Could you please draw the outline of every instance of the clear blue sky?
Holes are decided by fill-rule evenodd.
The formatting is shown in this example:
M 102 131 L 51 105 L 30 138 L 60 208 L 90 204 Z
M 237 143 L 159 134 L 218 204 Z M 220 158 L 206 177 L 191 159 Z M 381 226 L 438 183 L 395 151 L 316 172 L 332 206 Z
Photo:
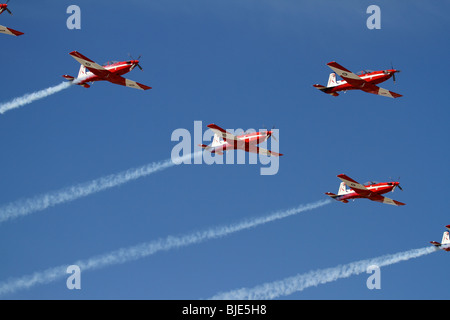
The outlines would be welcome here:
M 362 183 L 371 180 L 383 181 L 399 178 L 404 191 L 386 195 L 408 205 L 397 207 L 361 200 L 345 204 L 335 202 L 321 208 L 218 239 L 81 274 L 82 290 L 68 290 L 64 279 L 0 297 L 4 299 L 204 299 L 221 292 L 278 280 L 301 273 L 428 245 L 429 240 L 440 241 L 445 225 L 449 224 L 449 114 L 447 91 L 449 2 L 399 1 L 180 1 L 29 1 L 12 0 L 8 6 L 15 15 L 1 14 L 0 24 L 26 33 L 20 37 L 0 35 L 2 45 L 1 102 L 61 83 L 63 74 L 76 75 L 80 66 L 68 53 L 74 49 L 99 63 L 141 55 L 142 72 L 136 68 L 126 77 L 154 87 L 144 92 L 107 83 L 95 83 L 91 88 L 73 87 L 0 116 L 0 205 L 167 158 L 176 143 L 171 141 L 171 133 L 179 127 L 193 131 L 194 122 L 215 123 L 226 128 L 278 127 L 281 153 L 279 174 L 261 177 L 259 165 L 181 165 L 115 188 L 0 225 L 0 282 L 163 237 L 191 233 L 327 198 L 324 192 L 337 192 L 340 180 L 335 176 L 343 172 Z M 450 256 L 443 251 L 381 269 L 381 290 L 367 290 L 367 273 L 291 294 L 282 299 L 448 299 L 449 272 L 445 272 Z M 395 84 L 390 80 L 380 86 L 404 95 L 397 100 L 359 92 L 348 92 L 336 98 L 324 94 L 311 86 L 316 83 L 326 84 L 330 70 L 325 64 L 334 60 L 355 72 L 364 69 L 383 70 L 393 65 L 401 71 Z M 381 7 L 381 30 L 366 29 L 367 7 L 373 3 Z M 67 8 L 71 3 L 81 7 L 81 30 L 66 29 Z

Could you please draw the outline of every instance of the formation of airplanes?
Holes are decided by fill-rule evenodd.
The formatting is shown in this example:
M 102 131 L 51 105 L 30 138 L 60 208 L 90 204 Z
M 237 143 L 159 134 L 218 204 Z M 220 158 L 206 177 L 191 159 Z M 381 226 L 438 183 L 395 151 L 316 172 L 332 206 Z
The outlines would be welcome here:
M 15 36 L 19 36 L 24 34 L 24 33 L 7 27 L 3 26 L 0 25 L 0 33 L 2 33 Z M 0 14 L 4 12 L 5 11 L 12 15 L 12 13 L 10 9 L 8 8 L 8 4 L 9 0 L 7 0 L 6 3 L 2 4 L 0 4 Z
M 358 89 L 368 93 L 394 98 L 402 97 L 402 95 L 377 86 L 377 84 L 384 82 L 392 77 L 395 83 L 395 74 L 401 71 L 393 68 L 379 71 L 363 71 L 358 75 L 350 71 L 334 61 L 327 64 L 333 71 L 329 76 L 327 86 L 316 84 L 312 85 L 323 92 L 333 96 L 339 96 L 338 92 Z M 139 58 L 130 60 L 111 63 L 102 66 L 76 51 L 68 53 L 81 65 L 76 78 L 67 74 L 62 76 L 77 85 L 89 88 L 91 83 L 98 81 L 108 81 L 112 83 L 141 90 L 147 90 L 152 88 L 121 76 L 136 68 L 143 69 L 139 64 Z M 282 156 L 282 154 L 257 146 L 261 143 L 266 141 L 271 137 L 277 141 L 272 130 L 234 135 L 215 124 L 210 124 L 206 126 L 214 132 L 214 138 L 210 145 L 199 144 L 206 151 L 220 155 L 229 150 L 238 150 L 270 156 Z M 326 192 L 325 194 L 338 201 L 345 203 L 355 199 L 363 198 L 382 203 L 403 207 L 404 203 L 382 196 L 382 194 L 394 191 L 397 187 L 403 191 L 398 181 L 393 181 L 377 183 L 371 182 L 363 185 L 344 174 L 340 174 L 336 176 L 342 181 L 337 194 Z M 449 235 L 450 225 L 447 225 L 441 243 L 434 241 L 430 241 L 435 247 L 450 252 L 450 239 Z M 17 36 L 23 35 L 25 33 L 9 28 L 0 25 L 0 33 Z M 0 14 L 5 11 L 12 15 L 8 5 L 9 0 L 0 5 Z M 336 80 L 337 73 L 343 80 Z

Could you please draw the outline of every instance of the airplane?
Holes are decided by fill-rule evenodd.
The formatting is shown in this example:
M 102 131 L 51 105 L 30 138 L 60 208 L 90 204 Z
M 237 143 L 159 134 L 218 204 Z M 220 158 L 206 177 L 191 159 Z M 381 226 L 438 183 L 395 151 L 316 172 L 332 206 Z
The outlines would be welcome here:
M 249 152 L 261 154 L 269 156 L 282 156 L 283 154 L 278 153 L 256 146 L 259 144 L 267 140 L 268 138 L 273 137 L 277 141 L 271 130 L 251 133 L 245 133 L 242 135 L 237 136 L 232 134 L 221 128 L 215 124 L 209 124 L 207 127 L 211 129 L 214 133 L 214 138 L 211 145 L 200 144 L 198 145 L 207 151 L 221 155 L 226 151 L 236 149 L 243 150 Z
M 450 225 L 447 225 L 446 227 L 449 231 L 446 231 L 443 233 L 443 237 L 441 243 L 434 241 L 430 241 L 430 243 L 434 245 L 436 247 L 445 251 L 450 251 L 450 237 L 449 237 Z
M 387 97 L 395 98 L 402 97 L 402 95 L 379 87 L 376 85 L 385 81 L 392 77 L 395 83 L 395 73 L 399 73 L 400 71 L 393 68 L 379 71 L 366 71 L 368 70 L 361 71 L 359 75 L 353 73 L 336 62 L 333 61 L 327 64 L 333 71 L 330 76 L 326 87 L 319 84 L 312 85 L 319 90 L 335 97 L 339 95 L 338 91 L 344 91 L 358 89 L 362 91 Z M 344 79 L 336 81 L 336 73 Z
M 15 36 L 19 36 L 24 34 L 25 33 L 9 28 L 0 25 L 0 33 L 2 33 Z M 12 12 L 7 8 L 9 0 L 7 0 L 7 2 L 3 4 L 0 4 L 0 14 L 6 11 L 11 15 L 12 15 Z
M 339 174 L 337 177 L 342 180 L 340 185 L 339 190 L 337 195 L 329 192 L 325 193 L 327 195 L 336 200 L 344 203 L 348 203 L 350 199 L 365 198 L 373 201 L 399 206 L 406 204 L 380 195 L 391 191 L 393 192 L 397 186 L 401 190 L 403 190 L 397 181 L 378 183 L 370 182 L 365 185 L 360 184 L 354 180 L 344 174 Z M 348 190 L 346 186 L 350 187 Z
M 122 75 L 127 73 L 134 69 L 136 66 L 143 70 L 139 63 L 139 59 L 117 62 L 101 66 L 80 53 L 75 51 L 68 53 L 81 64 L 77 78 L 66 74 L 63 77 L 75 84 L 88 88 L 91 86 L 87 83 L 89 82 L 101 81 L 105 80 L 116 84 L 141 90 L 147 90 L 152 88 L 150 87 L 122 77 Z

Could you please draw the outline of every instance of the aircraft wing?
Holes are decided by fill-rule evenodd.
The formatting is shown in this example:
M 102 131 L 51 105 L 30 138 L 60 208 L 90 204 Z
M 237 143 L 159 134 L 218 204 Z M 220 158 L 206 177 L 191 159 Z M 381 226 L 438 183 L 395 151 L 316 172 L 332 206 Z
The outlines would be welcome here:
M 209 128 L 216 134 L 220 137 L 222 137 L 224 141 L 230 140 L 234 140 L 236 141 L 238 140 L 236 136 L 230 133 L 218 126 L 214 124 L 209 124 L 207 127 Z
M 354 87 L 363 91 L 370 93 L 388 97 L 395 98 L 401 97 L 402 95 L 377 86 L 376 85 L 366 81 L 344 67 L 333 61 L 327 64 L 328 66 L 348 83 Z
M 19 36 L 24 34 L 25 33 L 9 28 L 0 25 L 0 33 L 2 33 L 15 36 Z
M 373 193 L 367 197 L 371 200 L 374 201 L 379 202 L 387 204 L 399 206 L 404 205 L 406 204 L 386 197 L 385 197 L 375 193 Z
M 339 174 L 341 175 L 336 176 L 341 180 L 348 186 L 357 193 L 362 196 L 367 197 L 371 194 L 371 191 L 369 190 L 364 186 L 344 174 Z
M 103 79 L 119 85 L 125 86 L 138 89 L 143 90 L 151 89 L 151 87 L 138 83 L 134 81 L 115 74 L 106 69 L 83 55 L 77 51 L 73 51 L 68 53 L 76 60 L 94 74 L 102 78 Z
M 94 74 L 106 80 L 112 73 L 93 61 L 76 51 L 73 51 L 69 53 L 76 61 L 83 65 L 90 71 Z
M 269 156 L 281 156 L 284 154 L 277 153 L 270 150 L 265 149 L 260 147 L 254 146 L 252 146 L 247 150 L 246 151 L 250 152 L 264 155 Z
M 129 79 L 127 79 L 121 76 L 110 73 L 111 74 L 105 79 L 113 83 L 120 85 L 137 89 L 142 90 L 146 90 L 151 89 L 153 88 Z

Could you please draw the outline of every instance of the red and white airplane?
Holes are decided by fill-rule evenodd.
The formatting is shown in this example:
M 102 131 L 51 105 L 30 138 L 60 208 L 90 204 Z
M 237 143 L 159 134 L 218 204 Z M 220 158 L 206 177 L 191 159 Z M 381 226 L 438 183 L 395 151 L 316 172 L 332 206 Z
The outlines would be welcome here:
M 0 33 L 2 33 L 17 36 L 23 35 L 25 33 L 9 28 L 0 25 Z M 0 4 L 0 14 L 6 11 L 11 15 L 12 15 L 12 13 L 8 8 L 7 9 L 9 0 L 7 0 L 7 2 L 3 4 Z
M 71 81 L 75 84 L 80 85 L 86 88 L 90 87 L 89 82 L 101 81 L 105 80 L 116 84 L 142 90 L 147 90 L 152 88 L 150 87 L 122 77 L 122 75 L 127 73 L 134 69 L 137 65 L 142 71 L 142 68 L 139 64 L 139 60 L 132 60 L 117 62 L 103 66 L 101 66 L 80 53 L 75 51 L 68 53 L 81 64 L 77 78 L 69 75 L 63 75 L 64 78 Z
M 361 71 L 359 75 L 353 73 L 334 61 L 327 64 L 333 71 L 329 77 L 328 83 L 326 87 L 319 84 L 312 85 L 316 88 L 323 92 L 334 96 L 338 96 L 338 91 L 344 91 L 358 89 L 370 93 L 393 98 L 401 97 L 403 95 L 379 87 L 376 85 L 385 81 L 392 77 L 395 83 L 395 73 L 399 73 L 401 70 L 390 69 L 379 71 Z M 344 79 L 336 81 L 336 73 Z
M 366 198 L 370 200 L 387 204 L 396 205 L 396 206 L 405 205 L 404 203 L 385 197 L 380 195 L 392 191 L 392 193 L 397 186 L 401 191 L 402 189 L 397 181 L 378 183 L 370 182 L 365 185 L 360 184 L 354 180 L 344 174 L 341 174 L 336 177 L 342 180 L 340 185 L 339 190 L 337 195 L 329 192 L 325 193 L 327 195 L 336 200 L 344 203 L 348 203 L 350 199 Z M 350 186 L 348 190 L 346 186 Z
M 443 234 L 443 237 L 441 243 L 435 241 L 431 241 L 429 242 L 438 248 L 446 251 L 450 251 L 450 240 L 449 233 L 450 229 L 450 225 L 447 225 L 446 227 L 449 231 L 445 231 Z
M 270 137 L 273 137 L 277 141 L 272 131 L 266 131 L 250 133 L 245 133 L 242 135 L 237 136 L 230 133 L 214 124 L 209 124 L 207 127 L 211 129 L 214 133 L 213 143 L 210 145 L 199 144 L 200 147 L 212 153 L 216 153 L 222 156 L 224 151 L 238 149 L 249 152 L 261 154 L 269 156 L 282 156 L 283 154 L 278 153 L 256 146 L 265 141 Z

